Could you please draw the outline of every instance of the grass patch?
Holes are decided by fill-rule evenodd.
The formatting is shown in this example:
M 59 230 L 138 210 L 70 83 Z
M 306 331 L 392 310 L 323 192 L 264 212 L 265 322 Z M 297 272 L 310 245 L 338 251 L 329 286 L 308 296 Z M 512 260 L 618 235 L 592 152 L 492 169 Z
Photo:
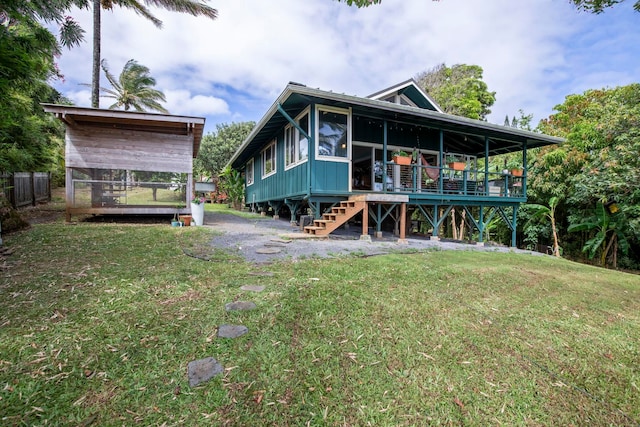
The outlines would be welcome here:
M 640 277 L 553 259 L 512 254 L 451 251 L 277 263 L 269 267 L 272 276 L 256 276 L 257 268 L 229 252 L 215 251 L 208 244 L 215 232 L 205 227 L 173 228 L 166 225 L 79 224 L 74 226 L 42 224 L 4 239 L 15 251 L 0 281 L 0 415 L 4 425 L 279 425 L 637 425 L 640 420 Z M 199 387 L 189 389 L 186 370 L 189 360 L 213 356 L 226 367 L 224 374 Z M 235 341 L 215 338 L 218 324 L 244 324 L 251 332 Z M 224 303 L 251 298 L 259 308 L 248 313 L 226 313 Z M 260 294 L 246 294 L 239 289 L 242 284 L 260 284 L 268 287 Z M 207 209 L 236 214 L 224 205 L 207 205 Z
M 206 211 L 215 213 L 220 214 L 224 214 L 237 216 L 243 218 L 257 220 L 273 220 L 273 217 L 269 216 L 263 216 L 257 213 L 253 213 L 245 210 L 239 211 L 231 207 L 227 204 L 206 204 L 205 207 Z

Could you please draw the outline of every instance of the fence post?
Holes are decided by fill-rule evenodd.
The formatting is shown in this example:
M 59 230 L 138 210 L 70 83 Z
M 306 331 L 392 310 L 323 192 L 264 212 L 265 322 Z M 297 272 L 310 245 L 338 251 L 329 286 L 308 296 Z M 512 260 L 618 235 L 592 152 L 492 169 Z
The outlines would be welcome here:
M 9 175 L 7 172 L 4 172 L 0 173 L 0 185 L 4 196 L 10 204 L 10 195 L 8 191 L 8 181 Z
M 16 194 L 15 177 L 15 174 L 10 172 L 8 181 L 9 187 L 9 193 L 10 195 L 9 202 L 15 209 L 17 201 Z
M 35 172 L 30 172 L 31 177 L 31 181 L 30 179 L 31 185 L 31 186 L 32 206 L 36 206 L 36 180 L 36 176 Z
M 8 174 L 6 173 L 1 173 L 0 176 L 0 184 L 2 191 L 2 197 L 6 198 L 8 203 L 10 203 L 6 190 L 6 186 L 5 179 L 6 179 Z M 0 248 L 3 244 L 2 237 L 2 229 L 1 220 L 0 222 Z

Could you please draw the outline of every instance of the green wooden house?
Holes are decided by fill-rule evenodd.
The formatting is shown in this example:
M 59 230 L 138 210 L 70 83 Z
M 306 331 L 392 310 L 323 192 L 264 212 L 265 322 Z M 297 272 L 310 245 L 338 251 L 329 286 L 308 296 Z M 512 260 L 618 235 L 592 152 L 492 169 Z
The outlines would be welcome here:
M 512 230 L 512 242 L 514 246 L 518 206 L 526 201 L 527 171 L 489 170 L 488 157 L 513 152 L 520 153 L 523 167 L 527 162 L 527 149 L 562 142 L 559 138 L 443 113 L 437 104 L 411 79 L 367 97 L 359 97 L 310 88 L 296 83 L 289 83 L 230 160 L 230 166 L 244 172 L 246 183 L 245 204 L 252 209 L 262 211 L 272 210 L 277 216 L 283 208 L 291 212 L 291 221 L 299 221 L 300 215 L 311 211 L 315 221 L 304 229 L 306 233 L 325 235 L 352 218 L 361 220 L 363 237 L 378 233 L 391 224 L 402 240 L 414 225 L 409 219 L 419 217 L 436 239 L 443 223 L 454 209 L 468 224 L 478 242 L 484 242 L 486 225 L 498 215 Z M 405 154 L 404 160 L 394 154 Z

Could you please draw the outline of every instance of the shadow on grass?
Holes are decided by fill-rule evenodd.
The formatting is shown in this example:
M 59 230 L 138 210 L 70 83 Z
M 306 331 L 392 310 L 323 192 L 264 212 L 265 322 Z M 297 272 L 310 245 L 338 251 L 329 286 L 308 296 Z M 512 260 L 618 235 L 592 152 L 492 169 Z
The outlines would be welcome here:
M 94 223 L 105 223 L 128 224 L 151 224 L 160 225 L 165 224 L 170 225 L 173 215 L 96 215 L 82 218 L 79 222 Z

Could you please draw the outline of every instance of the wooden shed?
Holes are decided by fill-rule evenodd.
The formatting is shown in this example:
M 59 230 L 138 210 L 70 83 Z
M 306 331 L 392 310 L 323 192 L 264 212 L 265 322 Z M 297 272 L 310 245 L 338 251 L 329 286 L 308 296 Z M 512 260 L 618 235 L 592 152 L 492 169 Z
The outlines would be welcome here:
M 204 129 L 205 118 L 160 114 L 98 109 L 60 105 L 43 104 L 44 110 L 54 114 L 65 124 L 66 208 L 67 222 L 73 215 L 84 214 L 163 214 L 190 213 L 190 201 L 193 196 L 193 159 L 197 156 Z

